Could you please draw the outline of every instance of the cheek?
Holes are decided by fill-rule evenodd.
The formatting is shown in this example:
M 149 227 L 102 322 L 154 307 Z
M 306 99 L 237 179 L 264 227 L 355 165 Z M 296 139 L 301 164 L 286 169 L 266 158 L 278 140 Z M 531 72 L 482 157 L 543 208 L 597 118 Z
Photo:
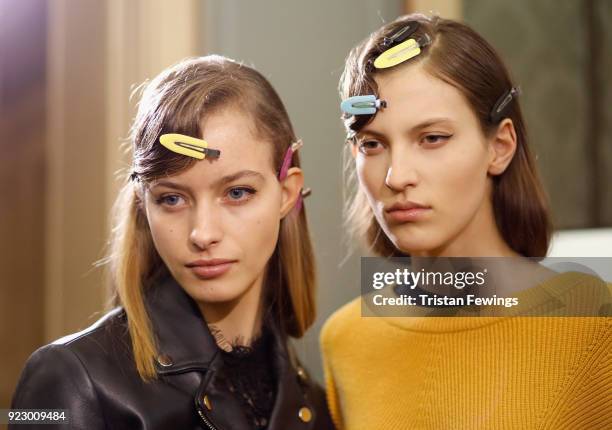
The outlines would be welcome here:
M 455 214 L 459 212 L 474 212 L 486 197 L 487 181 L 487 155 L 484 143 L 476 141 L 471 145 L 459 149 L 449 156 L 448 160 L 441 160 L 435 169 L 435 174 L 431 178 L 440 193 L 437 197 L 438 203 Z
M 229 211 L 228 220 L 227 228 L 232 232 L 231 235 L 236 242 L 240 245 L 246 257 L 251 258 L 255 261 L 263 260 L 266 261 L 272 253 L 276 245 L 280 220 L 280 192 L 270 192 L 264 197 L 263 195 L 256 201 L 241 207 Z
M 387 165 L 385 158 L 381 156 L 377 157 L 365 157 L 361 155 L 356 156 L 355 164 L 357 175 L 360 185 L 367 195 L 369 200 L 377 200 L 379 196 L 380 192 L 383 188 L 387 173 Z
M 168 264 L 173 255 L 177 255 L 177 247 L 180 242 L 177 238 L 181 234 L 180 227 L 176 225 L 176 221 L 171 217 L 165 217 L 155 211 L 149 211 L 147 214 L 147 218 L 150 231 L 155 248 L 164 261 Z

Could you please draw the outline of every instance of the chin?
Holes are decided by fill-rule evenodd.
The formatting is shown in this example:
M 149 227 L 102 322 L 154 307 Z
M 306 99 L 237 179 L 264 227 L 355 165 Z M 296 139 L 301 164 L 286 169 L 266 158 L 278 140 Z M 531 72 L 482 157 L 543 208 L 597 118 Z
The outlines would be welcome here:
M 442 246 L 442 242 L 435 240 L 430 233 L 423 232 L 411 234 L 409 234 L 406 231 L 390 236 L 390 239 L 396 248 L 405 253 L 410 255 L 424 253 L 429 253 L 434 251 Z
M 197 302 L 212 303 L 220 303 L 229 302 L 234 300 L 241 296 L 244 292 L 238 288 L 234 287 L 230 281 L 223 279 L 223 275 L 217 279 L 212 279 L 204 280 L 191 276 L 187 279 L 183 279 L 177 280 L 184 290 L 191 298 Z
M 207 294 L 200 294 L 192 296 L 195 301 L 199 303 L 212 304 L 217 304 L 230 303 L 236 300 L 241 295 L 229 295 L 222 292 L 217 293 Z

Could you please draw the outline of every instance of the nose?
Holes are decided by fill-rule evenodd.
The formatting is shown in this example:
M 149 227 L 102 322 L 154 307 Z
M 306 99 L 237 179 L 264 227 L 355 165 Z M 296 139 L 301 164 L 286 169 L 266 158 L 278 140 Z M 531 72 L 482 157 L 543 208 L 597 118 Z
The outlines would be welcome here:
M 189 237 L 191 244 L 201 251 L 207 250 L 216 245 L 222 240 L 223 236 L 222 220 L 218 210 L 213 204 L 207 205 L 199 205 L 197 209 L 192 216 L 190 233 Z
M 403 147 L 405 145 L 396 145 L 396 148 L 393 148 L 390 154 L 390 162 L 385 179 L 385 186 L 394 191 L 401 192 L 406 188 L 416 186 L 418 182 L 418 175 L 414 158 L 407 149 Z

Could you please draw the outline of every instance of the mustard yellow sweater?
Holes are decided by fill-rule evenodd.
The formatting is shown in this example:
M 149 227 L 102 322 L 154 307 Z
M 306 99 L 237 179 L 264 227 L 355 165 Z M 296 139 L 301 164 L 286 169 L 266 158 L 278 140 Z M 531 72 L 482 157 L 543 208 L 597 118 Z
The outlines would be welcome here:
M 359 298 L 337 311 L 325 324 L 321 337 L 329 407 L 338 429 L 356 430 L 447 429 L 598 429 L 612 429 L 612 317 L 418 317 L 402 318 L 362 317 Z M 579 290 L 585 276 L 567 274 L 558 278 Z

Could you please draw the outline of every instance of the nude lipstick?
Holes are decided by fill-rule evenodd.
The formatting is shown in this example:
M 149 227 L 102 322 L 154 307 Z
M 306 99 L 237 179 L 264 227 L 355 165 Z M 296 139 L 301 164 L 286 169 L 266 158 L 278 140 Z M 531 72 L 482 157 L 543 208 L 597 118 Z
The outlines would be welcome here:
M 201 259 L 189 263 L 185 265 L 188 268 L 198 277 L 202 279 L 213 279 L 221 276 L 231 269 L 236 260 L 222 259 Z
M 389 220 L 402 223 L 405 222 L 413 222 L 421 220 L 428 215 L 432 208 L 421 204 L 409 201 L 405 201 L 403 202 L 397 202 L 390 206 L 384 208 L 386 216 Z

